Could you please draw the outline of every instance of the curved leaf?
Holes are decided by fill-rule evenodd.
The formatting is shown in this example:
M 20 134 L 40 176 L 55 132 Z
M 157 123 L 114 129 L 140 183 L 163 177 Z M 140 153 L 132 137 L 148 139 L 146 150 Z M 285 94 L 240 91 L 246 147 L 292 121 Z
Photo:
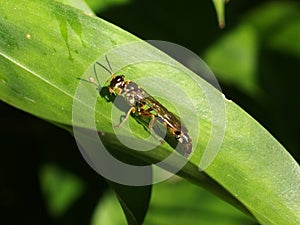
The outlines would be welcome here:
M 11 105 L 49 121 L 67 127 L 72 125 L 72 108 L 75 92 L 80 80 L 75 79 L 82 76 L 98 57 L 123 44 L 137 41 L 137 38 L 115 26 L 95 17 L 88 15 L 82 11 L 66 6 L 54 1 L 12 1 L 3 1 L 0 11 L 0 55 L 1 59 L 0 70 L 0 98 Z M 124 70 L 129 79 L 134 80 L 147 76 L 147 71 L 161 76 L 167 79 L 174 79 L 191 99 L 197 110 L 200 118 L 196 118 L 189 114 L 190 108 L 186 108 L 186 113 L 192 123 L 197 120 L 200 124 L 200 135 L 193 137 L 195 149 L 193 154 L 188 163 L 178 174 L 216 193 L 242 210 L 253 216 L 262 224 L 300 224 L 299 186 L 300 180 L 299 166 L 282 146 L 262 127 L 252 118 L 231 101 L 223 100 L 226 107 L 226 132 L 218 155 L 209 167 L 204 171 L 199 170 L 200 159 L 211 136 L 212 126 L 212 116 L 210 112 L 210 106 L 204 93 L 195 88 L 192 82 L 177 69 L 154 63 L 129 67 Z M 173 150 L 169 145 L 160 146 L 159 152 L 145 152 L 123 151 L 118 142 L 113 138 L 111 120 L 109 113 L 113 105 L 102 98 L 97 99 L 96 117 L 101 123 L 101 130 L 105 132 L 104 141 L 119 154 L 131 155 L 133 159 L 151 163 L 161 160 Z M 154 58 L 161 57 L 171 61 L 165 54 L 144 43 L 137 53 L 145 54 Z M 129 122 L 133 123 L 133 131 L 137 136 L 141 137 L 148 133 L 131 117 Z M 209 95 L 218 99 L 222 95 L 212 87 L 201 80 Z M 85 110 L 91 106 L 80 99 L 76 99 L 82 107 L 82 117 L 92 116 Z M 149 85 L 164 93 L 169 91 L 158 85 L 153 81 Z M 221 130 L 223 124 L 215 121 Z M 97 95 L 92 85 L 90 91 Z M 187 70 L 181 65 L 182 72 Z M 193 131 L 192 126 L 187 127 Z M 179 101 L 178 104 L 185 104 Z
M 143 224 L 144 218 L 148 209 L 149 204 L 144 204 L 150 202 L 151 190 L 152 186 L 143 186 L 137 187 L 131 186 L 127 186 L 110 182 L 110 184 L 113 188 L 117 194 L 117 196 L 125 214 L 128 222 L 128 224 L 133 225 Z

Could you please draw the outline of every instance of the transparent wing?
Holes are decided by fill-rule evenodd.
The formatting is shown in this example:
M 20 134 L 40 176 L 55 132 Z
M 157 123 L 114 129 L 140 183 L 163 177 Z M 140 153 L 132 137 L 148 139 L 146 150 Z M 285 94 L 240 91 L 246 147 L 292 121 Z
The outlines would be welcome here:
M 145 103 L 151 110 L 155 112 L 163 124 L 164 123 L 165 123 L 170 127 L 174 128 L 175 130 L 179 130 L 186 129 L 182 123 L 181 123 L 179 118 L 174 114 L 166 109 L 162 104 L 158 102 L 155 98 L 150 95 L 145 91 L 144 92 L 144 99 L 143 99 Z

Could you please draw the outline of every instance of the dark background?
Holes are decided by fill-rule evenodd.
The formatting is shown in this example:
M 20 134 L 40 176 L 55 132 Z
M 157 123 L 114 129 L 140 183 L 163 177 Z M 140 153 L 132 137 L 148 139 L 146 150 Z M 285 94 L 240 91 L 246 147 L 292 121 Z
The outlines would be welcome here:
M 94 208 L 107 186 L 106 182 L 90 168 L 81 156 L 71 135 L 65 131 L 44 121 L 16 109 L 0 101 L 1 138 L 0 177 L 1 181 L 0 192 L 0 208 L 2 220 L 9 224 L 68 224 L 88 224 Z M 208 49 L 241 24 L 245 15 L 269 1 L 256 0 L 248 1 L 230 1 L 226 8 L 226 27 L 223 31 L 218 28 L 216 17 L 212 2 L 195 0 L 188 1 L 166 0 L 135 0 L 128 3 L 99 9 L 98 16 L 114 24 L 143 39 L 152 40 L 163 40 L 176 43 L 189 49 L 201 56 Z M 269 42 L 272 38 L 268 32 L 261 32 L 258 54 L 258 69 L 256 75 L 257 86 L 264 91 L 264 96 L 250 94 L 234 82 L 219 80 L 224 93 L 262 124 L 276 139 L 280 141 L 296 160 L 299 161 L 300 137 L 300 116 L 298 86 L 300 82 L 299 65 L 299 54 L 284 48 L 269 47 Z M 55 219 L 51 218 L 47 212 L 45 202 L 42 195 L 39 177 L 39 168 L 46 163 L 53 163 L 79 177 L 85 182 L 86 193 L 73 204 L 63 216 Z M 280 26 L 289 26 L 290 22 L 295 22 L 295 18 L 288 18 L 280 22 Z M 298 36 L 298 42 L 294 43 L 296 48 L 300 43 L 300 30 Z

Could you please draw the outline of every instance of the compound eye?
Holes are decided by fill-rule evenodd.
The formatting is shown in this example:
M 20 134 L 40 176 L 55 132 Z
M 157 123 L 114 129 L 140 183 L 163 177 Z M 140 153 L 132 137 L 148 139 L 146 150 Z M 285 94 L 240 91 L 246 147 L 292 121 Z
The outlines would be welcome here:
M 174 132 L 176 135 L 181 135 L 181 131 L 177 130 Z
M 177 130 L 174 132 L 175 136 L 175 137 L 177 140 L 181 138 L 181 133 L 182 135 L 181 131 Z

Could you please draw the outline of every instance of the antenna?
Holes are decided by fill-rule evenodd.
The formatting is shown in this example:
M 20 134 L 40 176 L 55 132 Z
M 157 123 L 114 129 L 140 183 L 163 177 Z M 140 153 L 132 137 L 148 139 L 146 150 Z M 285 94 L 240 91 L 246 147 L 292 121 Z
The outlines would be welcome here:
M 92 84 L 96 86 L 99 91 L 101 86 L 100 83 L 100 81 L 99 81 L 97 73 L 95 63 L 93 68 L 97 83 L 95 81 L 92 76 L 91 78 L 90 76 L 89 80 L 81 78 L 77 78 L 78 80 L 86 82 Z
M 96 66 L 94 63 L 94 73 L 98 84 L 98 88 L 100 88 L 101 84 L 100 86 L 100 82 L 97 74 L 96 67 Z
M 104 69 L 111 74 L 112 77 L 114 77 L 114 75 L 112 71 L 112 68 L 109 62 L 107 55 L 105 55 L 105 57 L 107 64 L 109 67 L 109 69 L 103 65 L 99 62 L 95 62 Z
M 110 69 L 111 73 L 112 75 L 113 73 L 112 72 L 112 68 L 107 56 L 106 54 L 105 57 L 105 58 L 108 65 Z
M 111 74 L 111 78 L 114 78 L 114 73 L 113 75 L 111 64 L 109 62 L 107 55 L 105 55 L 105 57 L 107 64 L 109 68 L 109 69 L 99 62 L 95 62 L 97 63 L 95 64 L 94 65 L 94 72 L 97 83 L 95 81 L 92 77 L 88 78 L 90 79 L 88 80 L 81 78 L 76 78 L 82 81 L 84 81 L 92 84 L 98 87 L 96 88 L 99 89 L 100 89 L 101 86 L 100 83 L 97 72 L 96 68 L 96 64 L 102 67 L 104 69 L 110 74 Z

